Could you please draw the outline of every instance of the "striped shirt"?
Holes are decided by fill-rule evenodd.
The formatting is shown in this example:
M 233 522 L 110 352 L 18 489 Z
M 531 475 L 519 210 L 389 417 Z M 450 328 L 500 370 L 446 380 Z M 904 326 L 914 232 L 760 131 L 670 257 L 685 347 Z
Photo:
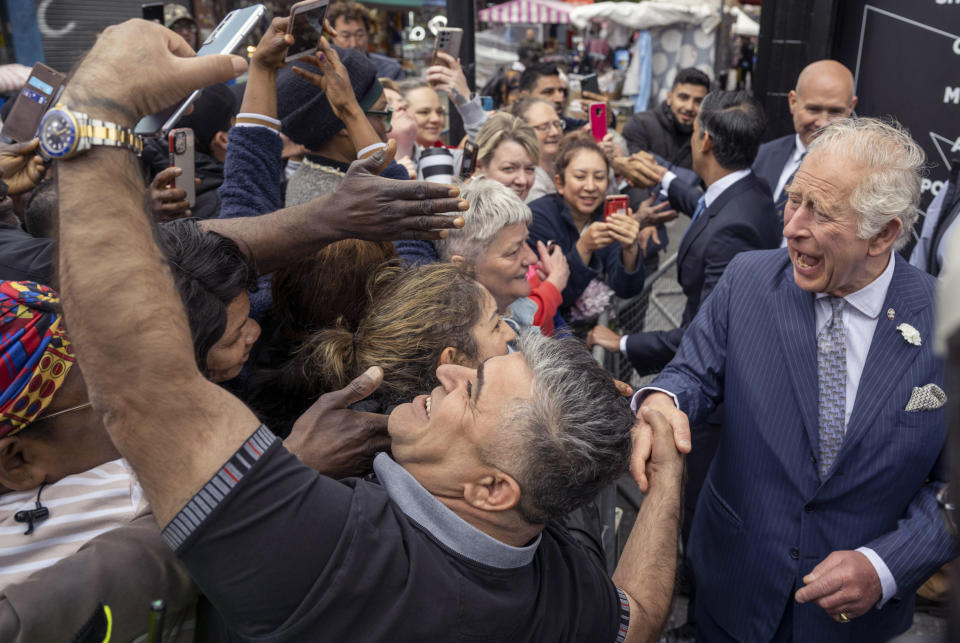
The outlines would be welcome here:
M 125 525 L 136 517 L 149 512 L 149 507 L 134 474 L 125 460 L 118 459 L 81 473 L 68 476 L 52 484 L 44 486 L 40 494 L 41 504 L 49 510 L 49 517 L 35 524 L 32 534 L 26 536 L 27 524 L 15 521 L 14 516 L 17 512 L 36 508 L 38 490 L 11 492 L 0 496 L 0 589 L 23 580 L 36 570 L 51 566 L 63 558 L 76 553 L 83 544 L 102 533 Z

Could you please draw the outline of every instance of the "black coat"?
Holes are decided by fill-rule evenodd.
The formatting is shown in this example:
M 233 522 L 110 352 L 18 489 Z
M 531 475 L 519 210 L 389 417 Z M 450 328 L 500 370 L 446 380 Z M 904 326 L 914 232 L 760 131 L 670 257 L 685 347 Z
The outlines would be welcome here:
M 672 164 L 689 169 L 693 168 L 690 146 L 691 131 L 681 131 L 669 107 L 665 101 L 655 108 L 632 116 L 623 127 L 622 134 L 626 140 L 630 155 L 639 151 L 646 151 L 658 155 Z
M 626 344 L 627 355 L 640 374 L 659 371 L 672 359 L 680 343 L 684 331 L 719 280 L 728 264 L 738 253 L 749 250 L 777 248 L 780 244 L 781 236 L 774 205 L 764 183 L 751 172 L 725 189 L 692 225 L 682 240 L 678 252 L 678 280 L 687 299 L 680 328 L 668 331 L 649 331 L 628 336 Z M 671 206 L 685 211 L 690 205 L 682 202 L 686 191 L 683 184 L 675 180 L 669 187 Z

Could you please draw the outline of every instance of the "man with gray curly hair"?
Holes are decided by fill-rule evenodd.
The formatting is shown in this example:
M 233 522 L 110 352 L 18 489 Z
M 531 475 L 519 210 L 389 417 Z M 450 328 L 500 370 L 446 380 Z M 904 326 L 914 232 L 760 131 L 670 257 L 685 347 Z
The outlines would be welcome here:
M 783 249 L 742 253 L 733 260 L 685 334 L 676 357 L 638 397 L 643 409 L 659 409 L 673 425 L 679 449 L 689 449 L 689 422 L 699 422 L 723 400 L 723 435 L 694 515 L 688 555 L 697 582 L 696 625 L 704 640 L 887 641 L 911 626 L 914 590 L 957 553 L 937 509 L 936 494 L 946 483 L 944 448 L 946 433 L 943 364 L 932 351 L 934 279 L 911 266 L 894 252 L 905 240 L 917 216 L 924 153 L 898 123 L 860 118 L 835 121 L 817 135 L 787 191 Z M 644 446 L 633 454 L 633 467 L 643 486 Z M 644 445 L 647 426 L 638 424 L 638 445 Z

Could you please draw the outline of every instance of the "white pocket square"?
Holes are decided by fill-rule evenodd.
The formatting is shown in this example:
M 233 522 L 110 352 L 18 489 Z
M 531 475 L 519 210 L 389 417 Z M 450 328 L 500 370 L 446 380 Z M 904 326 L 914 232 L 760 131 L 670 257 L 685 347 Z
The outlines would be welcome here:
M 947 397 L 944 391 L 935 384 L 931 383 L 921 387 L 914 387 L 909 401 L 905 408 L 906 411 L 919 411 L 934 410 L 943 406 L 947 402 Z

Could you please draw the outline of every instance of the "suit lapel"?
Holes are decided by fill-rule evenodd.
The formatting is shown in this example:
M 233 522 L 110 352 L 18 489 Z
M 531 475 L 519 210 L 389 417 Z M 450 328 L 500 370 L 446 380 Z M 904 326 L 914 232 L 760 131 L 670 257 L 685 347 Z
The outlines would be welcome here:
M 841 449 L 837 457 L 838 462 L 867 434 L 881 408 L 914 360 L 921 354 L 921 348 L 906 342 L 897 328 L 901 323 L 910 324 L 919 330 L 924 341 L 930 341 L 932 327 L 929 321 L 930 302 L 925 299 L 923 290 L 916 283 L 910 288 L 913 276 L 904 262 L 895 254 L 897 263 L 870 346 L 858 388 L 857 396 Z M 895 320 L 889 320 L 885 312 L 890 309 L 895 310 Z
M 678 271 L 692 245 L 708 226 L 711 219 L 724 209 L 727 203 L 749 187 L 750 182 L 753 178 L 753 174 L 748 174 L 725 189 L 710 205 L 696 221 L 691 223 L 691 227 L 683 238 L 678 251 Z
M 789 374 L 800 411 L 802 421 L 814 454 L 819 453 L 818 420 L 818 399 L 819 391 L 817 374 L 814 303 L 814 295 L 799 288 L 794 284 L 792 263 L 788 263 L 781 276 L 778 289 L 773 298 L 775 324 L 784 352 L 784 368 Z

